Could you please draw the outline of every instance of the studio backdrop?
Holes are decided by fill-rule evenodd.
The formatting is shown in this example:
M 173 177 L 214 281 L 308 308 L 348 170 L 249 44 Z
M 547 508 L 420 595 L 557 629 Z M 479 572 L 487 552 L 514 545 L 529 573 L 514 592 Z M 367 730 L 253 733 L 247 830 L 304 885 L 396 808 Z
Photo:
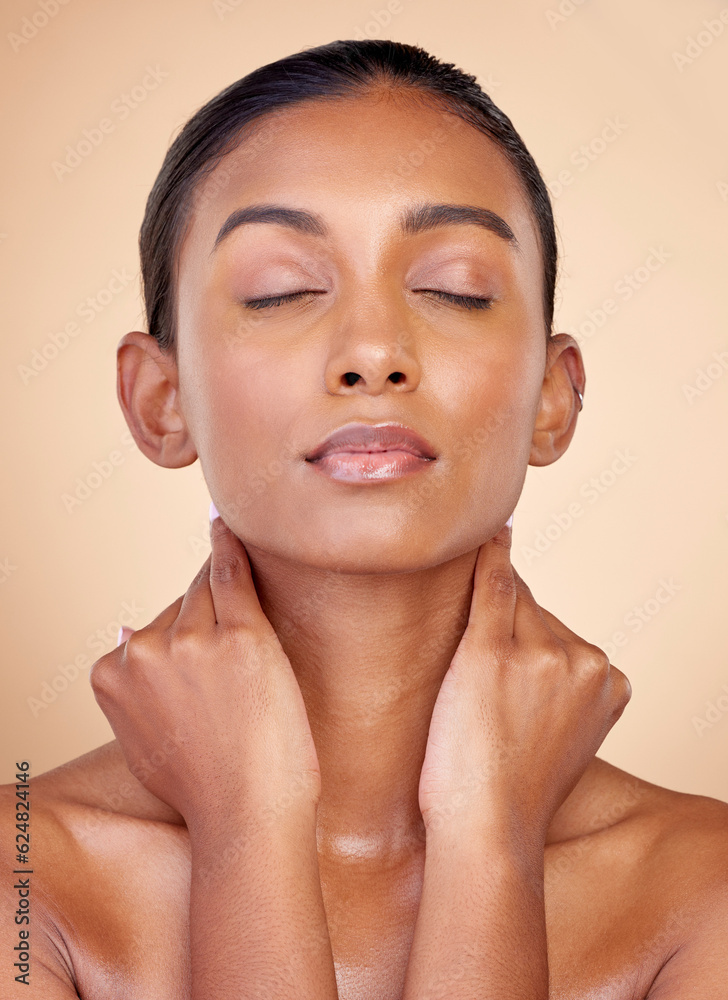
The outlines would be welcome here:
M 159 1 L 21 0 L 2 9 L 3 156 L 0 162 L 0 271 L 4 282 L 0 377 L 3 430 L 0 555 L 1 656 L 0 781 L 11 780 L 16 760 L 28 759 L 35 775 L 114 738 L 93 697 L 87 674 L 93 661 L 115 645 L 119 624 L 141 628 L 184 592 L 209 553 L 208 494 L 199 463 L 180 470 L 160 469 L 140 454 L 126 426 L 116 396 L 116 345 L 125 332 L 143 328 L 136 242 L 146 199 L 170 141 L 193 112 L 221 89 L 267 61 L 338 38 L 390 38 L 418 45 L 473 74 L 515 124 L 549 184 L 559 233 L 561 260 L 555 330 L 571 333 L 582 348 L 587 376 L 584 406 L 571 447 L 552 467 L 530 468 L 514 517 L 513 563 L 540 603 L 581 636 L 603 648 L 632 681 L 633 698 L 598 753 L 612 763 L 656 784 L 728 800 L 728 459 L 728 298 L 728 152 L 725 99 L 728 92 L 728 8 L 710 0 L 447 0 L 173 0 Z M 420 151 L 392 170 L 416 170 Z

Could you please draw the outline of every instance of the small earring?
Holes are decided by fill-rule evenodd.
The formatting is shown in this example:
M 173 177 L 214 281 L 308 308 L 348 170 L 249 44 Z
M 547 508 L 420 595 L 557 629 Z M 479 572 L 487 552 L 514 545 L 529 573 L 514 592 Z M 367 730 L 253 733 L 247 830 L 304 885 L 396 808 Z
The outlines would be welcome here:
M 583 407 L 583 397 L 582 393 L 578 390 L 575 390 L 579 398 L 580 402 L 580 412 Z

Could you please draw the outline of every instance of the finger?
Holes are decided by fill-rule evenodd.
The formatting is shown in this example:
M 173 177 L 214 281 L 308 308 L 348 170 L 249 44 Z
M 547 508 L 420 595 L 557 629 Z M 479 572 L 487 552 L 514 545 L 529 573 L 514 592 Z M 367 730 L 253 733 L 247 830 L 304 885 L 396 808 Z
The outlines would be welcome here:
M 475 566 L 473 591 L 467 628 L 484 642 L 513 637 L 517 594 L 514 572 L 510 559 L 512 524 L 510 519 L 492 538 L 480 546 Z
M 615 707 L 616 718 L 619 718 L 627 704 L 630 700 L 632 695 L 632 687 L 630 682 L 626 675 L 617 667 L 610 663 L 609 668 L 609 678 L 611 686 L 612 699 Z
M 594 644 L 588 642 L 572 630 L 553 614 L 545 608 L 536 603 L 528 587 L 514 568 L 514 574 L 521 583 L 525 592 L 527 591 L 547 626 L 563 641 L 568 644 L 576 643 L 582 646 L 586 643 L 594 647 Z
M 553 629 L 547 620 L 540 605 L 536 601 L 529 587 L 513 567 L 513 572 L 517 590 L 517 599 L 514 618 L 514 639 L 529 643 L 554 641 L 554 635 L 558 641 L 564 637 Z
M 213 519 L 210 530 L 212 547 L 209 581 L 216 621 L 222 625 L 266 626 L 271 627 L 261 607 L 252 577 L 251 569 L 247 553 L 242 543 L 219 516 Z
M 215 623 L 215 611 L 210 584 L 210 569 L 212 556 L 210 554 L 200 568 L 183 596 L 176 621 L 172 624 L 178 628 L 184 627 L 199 629 L 205 626 L 212 627 Z
M 160 631 L 165 631 L 176 619 L 183 597 L 179 597 L 148 624 L 139 629 L 134 630 L 126 626 L 121 626 L 117 639 L 117 647 L 106 654 L 93 663 L 89 673 L 89 680 L 97 701 L 101 705 L 100 699 L 121 677 L 120 670 L 128 665 L 126 644 L 131 637 L 140 634 L 153 635 Z M 107 710 L 102 706 L 105 715 Z
M 117 646 L 122 646 L 130 638 L 134 635 L 149 630 L 149 632 L 164 631 L 174 622 L 177 617 L 183 599 L 181 595 L 171 604 L 160 612 L 151 622 L 139 629 L 134 630 L 124 626 L 120 629 Z
M 553 614 L 535 602 L 526 584 L 514 568 L 514 573 L 520 590 L 524 595 L 524 600 L 518 603 L 518 615 L 533 602 L 548 628 L 567 645 L 573 644 L 582 649 L 591 647 L 595 653 L 601 653 L 605 658 L 607 654 L 597 645 L 589 642 L 572 630 Z M 614 721 L 619 717 L 632 695 L 632 687 L 628 678 L 620 669 L 610 662 L 607 656 L 608 672 L 608 688 L 607 695 L 618 713 Z M 525 595 L 526 590 L 530 596 L 530 601 Z

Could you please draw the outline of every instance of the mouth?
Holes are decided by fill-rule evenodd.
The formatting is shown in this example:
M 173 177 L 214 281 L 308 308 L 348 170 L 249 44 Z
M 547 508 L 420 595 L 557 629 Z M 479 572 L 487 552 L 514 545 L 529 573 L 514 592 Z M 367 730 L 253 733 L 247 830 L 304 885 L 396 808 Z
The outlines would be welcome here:
M 343 426 L 331 434 L 304 458 L 321 472 L 334 479 L 356 482 L 397 478 L 424 468 L 436 460 L 436 453 L 427 440 L 406 426 L 392 423 L 378 424 L 352 423 Z

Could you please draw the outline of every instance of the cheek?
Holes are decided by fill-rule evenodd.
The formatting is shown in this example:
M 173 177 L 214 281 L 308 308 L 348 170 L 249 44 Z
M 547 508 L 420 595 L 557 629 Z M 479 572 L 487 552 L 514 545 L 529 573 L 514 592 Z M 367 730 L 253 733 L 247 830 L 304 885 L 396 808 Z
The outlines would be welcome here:
M 281 391 L 281 387 L 270 374 L 250 364 L 243 364 L 229 355 L 216 360 L 210 357 L 198 375 L 195 399 L 195 414 L 193 434 L 203 473 L 211 493 L 228 504 L 228 517 L 236 509 L 247 510 L 260 492 L 261 482 L 269 489 L 280 475 L 282 455 L 286 439 L 286 427 L 291 423 L 287 408 L 291 403 L 290 396 Z
M 506 354 L 492 353 L 487 360 L 472 358 L 468 366 L 462 366 L 447 418 L 452 429 L 449 441 L 453 476 L 459 485 L 455 493 L 463 504 L 463 516 L 469 508 L 489 508 L 521 489 L 529 460 L 534 425 L 542 379 L 538 369 L 529 363 L 520 364 L 512 349 Z
M 498 453 L 505 440 L 531 432 L 534 410 L 543 377 L 528 359 L 526 347 L 521 348 L 518 338 L 501 335 L 482 349 L 456 353 L 449 364 L 440 356 L 436 374 L 443 422 L 451 427 L 450 442 L 457 453 L 470 456 L 479 451 Z

